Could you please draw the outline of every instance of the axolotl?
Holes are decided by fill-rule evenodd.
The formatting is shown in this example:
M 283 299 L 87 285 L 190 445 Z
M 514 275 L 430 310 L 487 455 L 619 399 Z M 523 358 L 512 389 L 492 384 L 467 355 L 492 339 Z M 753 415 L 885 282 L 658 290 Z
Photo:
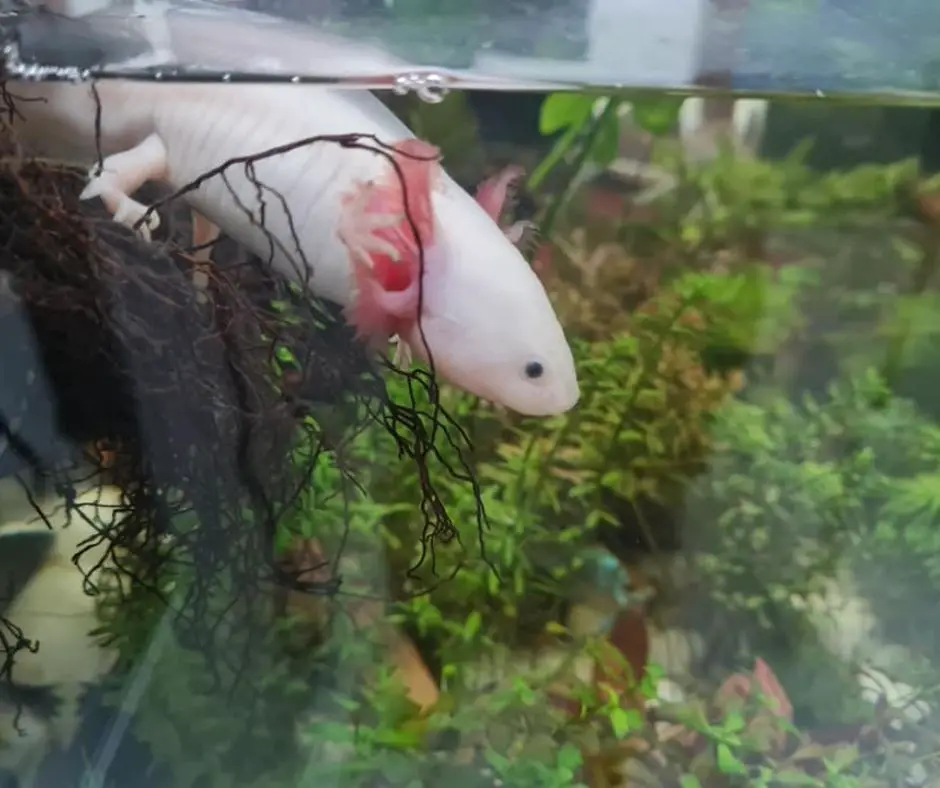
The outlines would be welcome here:
M 93 167 L 83 198 L 100 197 L 118 221 L 138 225 L 147 208 L 130 196 L 147 181 L 157 181 L 179 190 L 222 164 L 318 135 L 370 134 L 389 144 L 398 172 L 385 155 L 332 142 L 316 142 L 255 161 L 249 168 L 236 163 L 183 196 L 193 210 L 285 274 L 305 283 L 315 293 L 339 304 L 360 335 L 378 348 L 396 336 L 405 359 L 411 354 L 434 367 L 440 378 L 470 393 L 524 415 L 545 416 L 566 412 L 579 401 L 579 385 L 571 349 L 542 283 L 498 220 L 511 172 L 485 182 L 474 199 L 441 167 L 436 148 L 419 140 L 384 104 L 369 92 L 303 85 L 151 83 L 104 80 L 92 84 L 22 83 L 7 86 L 18 97 L 13 125 L 27 151 L 62 159 L 93 162 L 102 154 L 103 170 Z

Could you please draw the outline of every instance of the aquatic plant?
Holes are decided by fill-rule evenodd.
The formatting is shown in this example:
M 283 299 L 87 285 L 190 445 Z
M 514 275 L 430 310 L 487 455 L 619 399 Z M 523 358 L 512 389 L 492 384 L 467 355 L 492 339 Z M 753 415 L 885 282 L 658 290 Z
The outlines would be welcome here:
M 449 392 L 446 399 L 475 442 L 478 466 L 492 521 L 482 547 L 471 536 L 440 551 L 438 582 L 425 575 L 403 581 L 400 594 L 431 587 L 429 595 L 399 602 L 393 619 L 413 632 L 443 684 L 470 659 L 507 648 L 548 647 L 539 630 L 558 631 L 585 549 L 604 535 L 630 533 L 625 557 L 682 543 L 691 561 L 686 591 L 706 604 L 689 610 L 708 635 L 713 683 L 727 679 L 728 665 L 760 659 L 773 662 L 798 725 L 785 727 L 786 748 L 772 751 L 745 742 L 750 716 L 711 702 L 698 734 L 706 749 L 672 747 L 651 785 L 779 785 L 850 786 L 900 784 L 910 763 L 878 742 L 889 721 L 859 703 L 852 673 L 819 644 L 804 602 L 849 558 L 882 569 L 891 560 L 911 560 L 909 545 L 918 544 L 920 568 L 903 587 L 909 605 L 923 592 L 922 575 L 933 562 L 933 427 L 914 406 L 894 397 L 866 354 L 853 357 L 857 374 L 847 380 L 839 366 L 807 398 L 793 380 L 792 355 L 813 333 L 811 303 L 836 285 L 844 310 L 868 308 L 858 300 L 872 288 L 870 261 L 900 274 L 885 250 L 904 255 L 906 270 L 916 263 L 918 175 L 910 163 L 819 176 L 800 164 L 798 151 L 786 162 L 741 162 L 725 158 L 685 173 L 675 192 L 663 197 L 645 223 L 609 227 L 606 247 L 575 199 L 569 203 L 570 236 L 554 239 L 562 254 L 547 279 L 576 340 L 586 396 L 577 413 L 538 424 L 515 421 Z M 604 760 L 649 755 L 644 714 L 618 706 L 605 738 L 586 743 L 556 719 L 583 751 L 582 779 L 603 787 Z M 381 518 L 398 571 L 409 575 L 414 514 L 405 507 Z M 370 480 L 376 499 L 393 508 L 413 482 L 380 472 Z M 756 355 L 773 362 L 767 371 L 748 371 L 754 384 L 735 402 L 744 380 L 739 366 Z M 870 242 L 885 226 L 891 231 L 876 249 Z M 731 642 L 716 637 L 721 631 L 748 634 Z M 627 680 L 616 687 L 621 700 L 631 697 Z
M 809 788 L 873 788 L 886 782 L 865 769 L 863 752 L 871 753 L 871 738 L 876 730 L 848 729 L 826 739 L 798 729 L 792 724 L 792 709 L 786 692 L 767 663 L 758 658 L 752 670 L 731 675 L 710 697 L 686 703 L 660 704 L 652 723 L 625 745 L 606 754 L 608 763 L 619 756 L 620 767 L 606 772 L 611 779 L 594 782 L 598 788 L 610 788 L 625 784 L 638 787 L 671 786 L 678 788 L 706 788 L 710 786 L 805 786 Z
M 859 703 L 852 671 L 824 649 L 804 604 L 847 562 L 872 579 L 894 567 L 916 566 L 874 594 L 892 628 L 916 627 L 913 603 L 937 591 L 936 495 L 937 430 L 914 405 L 893 395 L 865 338 L 851 355 L 834 332 L 815 331 L 813 307 L 830 295 L 850 317 L 874 309 L 876 333 L 903 334 L 895 290 L 872 295 L 886 268 L 901 278 L 921 261 L 917 200 L 919 176 L 910 163 L 819 176 L 802 164 L 799 151 L 783 162 L 739 161 L 726 156 L 696 168 L 682 168 L 665 147 L 660 162 L 677 170 L 676 187 L 639 216 L 596 217 L 575 191 L 562 188 L 546 281 L 573 336 L 584 394 L 578 410 L 550 421 L 522 421 L 447 389 L 441 400 L 455 421 L 437 424 L 440 467 L 452 468 L 463 433 L 474 443 L 470 472 L 437 476 L 435 505 L 446 506 L 455 528 L 443 538 L 424 519 L 421 470 L 399 462 L 400 444 L 383 429 L 365 429 L 349 441 L 328 434 L 329 452 L 296 451 L 311 479 L 275 536 L 281 556 L 311 541 L 328 573 L 343 578 L 335 599 L 312 598 L 308 576 L 281 576 L 269 600 L 284 621 L 268 644 L 264 698 L 215 694 L 204 666 L 159 672 L 139 726 L 148 739 L 167 738 L 161 757 L 178 771 L 224 782 L 358 786 L 434 783 L 613 787 L 626 760 L 648 770 L 629 784 L 658 786 L 795 785 L 835 788 L 901 784 L 910 763 L 886 743 L 893 715 Z M 669 704 L 660 697 L 663 672 L 646 661 L 646 643 L 632 651 L 611 634 L 630 612 L 637 642 L 657 618 L 640 570 L 648 554 L 681 552 L 688 558 L 680 601 L 711 647 L 700 672 L 687 678 L 688 699 Z M 609 161 L 620 109 L 579 97 L 554 98 L 554 128 L 570 146 L 554 157 L 574 170 L 593 155 L 598 167 Z M 230 704 L 264 704 L 274 725 L 256 740 L 270 755 L 239 754 L 255 771 L 243 770 L 224 745 L 235 729 Z M 804 349 L 822 333 L 841 359 L 809 397 L 794 368 L 808 365 Z M 607 629 L 589 636 L 572 632 L 570 611 L 601 585 Z M 434 690 L 418 699 L 406 679 L 392 636 L 411 641 Z M 745 691 L 732 709 L 718 686 L 743 688 L 753 678 L 793 712 L 781 720 Z M 906 300 L 908 334 L 928 347 L 931 295 Z M 306 417 L 324 425 L 344 412 L 336 403 L 309 403 Z M 426 396 L 392 379 L 391 398 L 426 410 Z M 599 541 L 613 548 L 628 566 L 596 559 Z M 154 712 L 174 722 L 176 738 L 154 724 Z M 587 680 L 572 667 L 585 656 L 592 667 Z M 486 529 L 479 529 L 478 489 L 486 506 Z M 291 379 L 290 353 L 278 374 Z
M 377 775 L 393 768 L 396 735 L 407 738 L 409 760 L 418 769 L 415 751 L 428 743 L 400 729 L 457 726 L 465 737 L 495 720 L 503 714 L 539 717 L 553 734 L 606 720 L 621 730 L 620 705 L 594 699 L 584 708 L 594 710 L 573 720 L 554 706 L 547 689 L 561 681 L 566 694 L 587 698 L 561 669 L 524 683 L 532 700 L 514 705 L 498 692 L 462 689 L 464 666 L 518 647 L 537 648 L 566 641 L 565 609 L 578 599 L 578 588 L 593 582 L 587 549 L 595 542 L 598 527 L 615 524 L 646 501 L 670 501 L 690 475 L 701 469 L 708 450 L 708 423 L 737 383 L 706 372 L 696 354 L 705 336 L 701 297 L 691 285 L 684 294 L 665 293 L 637 316 L 631 329 L 604 343 L 578 343 L 586 398 L 577 416 L 528 423 L 500 414 L 450 390 L 443 393 L 445 405 L 475 441 L 475 472 L 480 481 L 489 527 L 481 534 L 476 527 L 478 505 L 470 478 L 440 477 L 439 493 L 457 528 L 454 541 L 432 544 L 420 510 L 421 476 L 403 472 L 395 442 L 382 430 L 368 429 L 313 462 L 313 474 L 279 533 L 278 550 L 289 550 L 295 537 L 318 540 L 330 565 L 346 556 L 337 568 L 344 582 L 335 601 L 323 602 L 320 623 L 305 621 L 310 664 L 360 666 L 370 678 L 361 682 L 367 696 L 349 695 L 329 730 L 348 725 L 361 713 L 381 732 L 369 757 L 359 741 L 351 767 L 345 759 L 341 770 L 374 768 Z M 361 598 L 383 599 L 376 621 L 412 632 L 454 707 L 449 712 L 385 711 L 383 692 L 402 693 L 401 684 L 382 682 L 382 659 L 376 674 L 377 646 L 339 625 Z M 198 757 L 205 734 L 195 731 L 163 741 L 164 732 L 147 721 L 156 713 L 186 731 L 192 709 L 186 698 L 196 680 L 204 698 L 212 694 L 210 676 L 191 667 L 153 682 L 153 698 L 139 712 L 146 738 L 161 737 L 160 754 L 172 762 L 202 763 L 201 773 L 223 768 Z M 266 707 L 289 707 L 300 698 L 275 700 L 301 679 L 274 681 L 287 668 L 271 663 Z M 506 743 L 488 751 L 495 764 L 515 751 Z M 442 436 L 442 461 L 446 466 L 456 452 Z M 222 742 L 233 723 L 226 723 L 208 740 Z M 185 597 L 186 578 L 177 578 L 174 596 Z M 549 777 L 531 764 L 533 782 Z M 311 727 L 309 735 L 322 742 L 320 723 Z M 219 696 L 206 704 L 226 713 Z M 302 467 L 310 461 L 302 447 L 297 458 Z M 590 647 L 579 639 L 573 655 Z M 266 653 L 263 639 L 252 647 Z M 629 587 L 623 604 L 633 604 Z M 572 769 L 568 761 L 552 768 Z

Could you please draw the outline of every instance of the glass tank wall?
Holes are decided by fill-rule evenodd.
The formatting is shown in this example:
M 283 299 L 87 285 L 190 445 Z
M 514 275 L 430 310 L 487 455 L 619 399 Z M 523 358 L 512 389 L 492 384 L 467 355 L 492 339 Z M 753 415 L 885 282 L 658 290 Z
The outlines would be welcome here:
M 292 0 L 25 0 L 5 0 L 4 28 L 15 33 L 14 71 L 25 66 L 70 66 L 103 74 L 161 75 L 161 79 L 218 77 L 225 72 L 232 79 L 366 80 L 380 88 L 395 78 L 431 73 L 453 86 L 507 89 L 507 83 L 547 89 L 566 88 L 726 89 L 819 96 L 838 94 L 909 100 L 937 90 L 940 11 L 926 0 L 900 0 L 889 5 L 864 0 L 669 0 L 656 4 L 635 0 Z M 49 13 L 66 15 L 70 21 L 50 20 Z
M 881 10 L 835 3 L 381 3 L 325 1 L 294 7 L 181 6 L 65 4 L 7 14 L 0 164 L 0 652 L 0 775 L 17 788 L 420 788 L 751 788 L 929 788 L 940 785 L 940 627 L 933 612 L 940 601 L 940 294 L 940 114 L 930 103 L 931 9 L 908 1 Z

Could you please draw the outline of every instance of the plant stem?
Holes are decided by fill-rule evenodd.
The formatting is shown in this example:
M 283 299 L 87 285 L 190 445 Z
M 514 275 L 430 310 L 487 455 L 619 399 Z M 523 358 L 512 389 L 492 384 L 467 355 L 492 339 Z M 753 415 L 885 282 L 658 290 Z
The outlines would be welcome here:
M 528 190 L 533 191 L 537 190 L 548 175 L 563 159 L 572 148 L 575 142 L 591 118 L 583 123 L 570 127 L 556 143 L 546 157 L 542 160 L 529 177 L 527 184 Z
M 551 203 L 541 224 L 541 230 L 543 237 L 550 238 L 560 210 L 567 203 L 570 198 L 578 177 L 585 165 L 593 149 L 600 132 L 611 117 L 615 117 L 621 102 L 620 98 L 608 98 L 602 112 L 596 116 L 592 115 L 578 129 L 577 137 L 584 130 L 584 139 L 574 163 L 572 173 L 566 185 Z M 558 159 L 565 151 L 557 157 L 548 157 Z M 530 180 L 530 187 L 534 178 Z

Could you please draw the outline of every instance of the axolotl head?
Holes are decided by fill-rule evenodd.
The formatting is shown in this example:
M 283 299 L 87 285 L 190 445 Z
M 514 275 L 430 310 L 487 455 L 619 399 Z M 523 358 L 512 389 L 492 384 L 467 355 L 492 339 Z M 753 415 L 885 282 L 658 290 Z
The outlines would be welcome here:
M 396 146 L 399 173 L 386 172 L 384 178 L 360 181 L 344 198 L 338 235 L 349 251 L 355 287 L 347 315 L 361 336 L 379 342 L 396 333 L 409 352 L 431 366 L 441 379 L 470 393 L 527 416 L 549 416 L 566 412 L 579 401 L 580 391 L 571 350 L 544 287 L 498 221 L 509 183 L 516 173 L 513 169 L 484 183 L 473 199 L 438 166 L 436 147 L 409 138 Z M 406 186 L 408 209 L 404 210 L 402 183 Z
M 544 287 L 518 249 L 476 201 L 449 178 L 434 195 L 435 239 L 426 251 L 420 324 L 413 325 L 404 337 L 413 353 L 428 362 L 420 325 L 438 374 L 451 384 L 491 402 L 528 416 L 550 416 L 568 411 L 579 401 L 580 391 L 571 349 Z

